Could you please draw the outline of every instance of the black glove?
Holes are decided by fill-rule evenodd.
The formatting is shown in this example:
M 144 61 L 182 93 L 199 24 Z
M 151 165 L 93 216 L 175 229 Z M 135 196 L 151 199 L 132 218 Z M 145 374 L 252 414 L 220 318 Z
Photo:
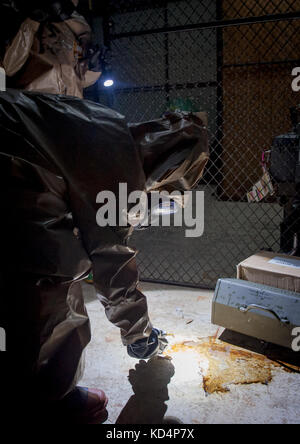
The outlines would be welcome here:
M 149 338 L 141 339 L 132 344 L 127 347 L 127 351 L 130 357 L 141 359 L 148 359 L 158 354 L 162 354 L 164 350 L 167 346 L 168 342 L 166 338 L 166 334 L 164 331 L 154 328 L 153 328 Z

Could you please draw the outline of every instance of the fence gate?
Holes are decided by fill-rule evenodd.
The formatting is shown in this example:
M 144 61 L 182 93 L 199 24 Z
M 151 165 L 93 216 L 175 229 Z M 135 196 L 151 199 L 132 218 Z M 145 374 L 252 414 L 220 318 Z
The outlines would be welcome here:
M 285 209 L 279 203 L 278 194 L 264 198 L 261 202 L 248 202 L 247 194 L 262 176 L 261 151 L 270 149 L 274 137 L 291 131 L 290 108 L 300 102 L 300 94 L 292 90 L 292 69 L 300 65 L 300 0 L 294 0 L 171 0 L 131 1 L 107 1 L 103 20 L 104 38 L 111 51 L 111 65 L 116 87 L 109 95 L 110 105 L 127 117 L 128 121 L 136 122 L 158 118 L 168 109 L 180 109 L 188 111 L 205 111 L 208 116 L 211 157 L 199 189 L 205 191 L 205 231 L 202 237 L 192 239 L 184 237 L 184 228 L 153 228 L 134 234 L 132 242 L 140 251 L 139 262 L 141 279 L 213 288 L 218 277 L 235 277 L 235 267 L 241 260 L 262 249 L 279 250 L 282 237 L 281 226 Z M 100 87 L 99 92 L 100 102 L 108 97 Z

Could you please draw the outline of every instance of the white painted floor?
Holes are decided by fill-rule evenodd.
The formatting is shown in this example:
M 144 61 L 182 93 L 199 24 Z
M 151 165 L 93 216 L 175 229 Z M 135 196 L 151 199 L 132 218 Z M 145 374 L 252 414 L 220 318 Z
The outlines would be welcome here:
M 161 358 L 146 362 L 134 360 L 127 355 L 126 349 L 121 342 L 118 329 L 108 322 L 101 305 L 96 298 L 93 286 L 84 284 L 84 293 L 92 327 L 92 340 L 86 351 L 86 366 L 85 373 L 80 385 L 104 389 L 109 399 L 108 411 L 109 415 L 107 423 L 148 424 L 162 424 L 166 417 L 177 417 L 183 424 L 248 423 L 300 423 L 300 374 L 287 372 L 281 367 L 272 369 L 272 381 L 268 384 L 228 385 L 229 392 L 208 394 L 204 391 L 202 376 L 196 360 L 191 353 L 175 354 L 172 360 Z M 154 325 L 172 334 L 169 341 L 176 343 L 187 341 L 196 341 L 202 338 L 221 334 L 222 330 L 210 323 L 211 304 L 213 293 L 209 291 L 179 287 L 141 283 L 142 288 L 148 298 L 149 312 Z

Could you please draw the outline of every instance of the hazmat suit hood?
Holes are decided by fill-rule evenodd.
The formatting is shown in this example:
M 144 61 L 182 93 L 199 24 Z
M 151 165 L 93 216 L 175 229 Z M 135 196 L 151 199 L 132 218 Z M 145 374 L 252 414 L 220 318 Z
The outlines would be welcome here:
M 5 46 L 1 63 L 6 72 L 8 84 L 12 87 L 19 89 L 31 91 L 38 91 L 44 93 L 61 94 L 83 98 L 83 89 L 94 84 L 101 75 L 100 48 L 92 43 L 92 30 L 84 17 L 77 13 L 74 3 L 70 0 L 55 1 L 51 0 L 44 2 L 34 0 L 29 2 L 20 2 L 20 13 L 17 17 L 22 18 L 18 31 L 15 31 Z

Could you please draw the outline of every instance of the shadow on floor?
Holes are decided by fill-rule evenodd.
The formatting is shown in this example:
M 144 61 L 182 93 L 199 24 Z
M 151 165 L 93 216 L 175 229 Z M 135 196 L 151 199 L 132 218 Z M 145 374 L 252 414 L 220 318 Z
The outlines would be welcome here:
M 226 329 L 221 335 L 218 339 L 233 345 L 237 346 L 248 350 L 265 356 L 271 360 L 276 362 L 288 369 L 294 372 L 300 373 L 298 369 L 293 367 L 300 367 L 300 353 L 295 352 L 287 348 L 275 345 L 276 344 L 267 343 L 258 339 Z
M 164 418 L 167 410 L 167 406 L 165 402 L 169 399 L 168 392 L 168 385 L 175 372 L 174 366 L 170 360 L 161 357 L 157 357 L 147 361 L 139 361 L 134 370 L 130 370 L 128 378 L 133 388 L 134 394 L 129 400 L 117 419 L 116 424 L 162 424 L 165 422 Z

